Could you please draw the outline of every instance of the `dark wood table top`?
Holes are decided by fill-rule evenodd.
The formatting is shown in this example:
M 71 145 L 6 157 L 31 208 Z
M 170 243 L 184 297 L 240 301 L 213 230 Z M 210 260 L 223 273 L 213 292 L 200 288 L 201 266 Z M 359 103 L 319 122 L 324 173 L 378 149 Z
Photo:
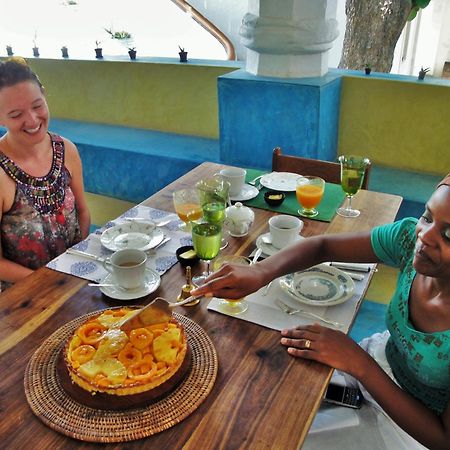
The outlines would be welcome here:
M 176 311 L 192 319 L 208 333 L 217 351 L 219 362 L 219 372 L 213 389 L 202 405 L 192 414 L 180 423 L 167 430 L 147 438 L 123 444 L 103 444 L 110 448 L 215 449 L 297 448 L 301 446 L 317 410 L 331 374 L 331 369 L 323 365 L 290 357 L 280 343 L 280 336 L 278 332 L 250 323 L 207 311 L 207 301 L 202 301 L 199 305 L 189 308 L 178 307 Z M 32 355 L 47 337 L 64 324 L 86 313 L 122 304 L 103 295 L 96 288 L 88 286 L 85 280 L 43 267 L 0 295 L 0 447 L 9 449 L 26 447 L 32 445 L 38 448 L 97 448 L 99 444 L 84 443 L 62 435 L 46 426 L 32 413 L 25 396 L 23 382 L 25 368 Z M 336 216 L 331 223 L 307 220 L 301 235 L 310 236 L 325 233 L 369 230 L 374 226 L 393 221 L 401 202 L 401 197 L 361 190 L 354 199 L 354 207 L 363 210 L 359 219 L 347 219 Z M 199 179 L 216 173 L 223 166 L 211 163 L 203 163 L 144 202 L 148 206 L 173 211 L 172 192 L 183 187 L 191 187 Z M 248 236 L 241 238 L 228 237 L 229 245 L 224 252 L 248 255 L 254 249 L 257 236 L 268 230 L 267 220 L 275 213 L 255 208 L 255 221 Z M 184 281 L 184 269 L 178 263 L 163 275 L 160 289 L 136 303 L 144 303 L 157 296 L 175 299 Z

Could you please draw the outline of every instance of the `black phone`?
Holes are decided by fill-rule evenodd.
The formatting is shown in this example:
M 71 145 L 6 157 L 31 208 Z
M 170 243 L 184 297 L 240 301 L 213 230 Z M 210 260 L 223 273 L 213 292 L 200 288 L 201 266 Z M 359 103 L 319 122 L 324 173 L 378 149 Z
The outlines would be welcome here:
M 354 408 L 360 408 L 362 404 L 363 396 L 359 388 L 355 387 L 349 387 L 336 384 L 330 383 L 327 389 L 324 399 L 327 402 L 344 406 Z

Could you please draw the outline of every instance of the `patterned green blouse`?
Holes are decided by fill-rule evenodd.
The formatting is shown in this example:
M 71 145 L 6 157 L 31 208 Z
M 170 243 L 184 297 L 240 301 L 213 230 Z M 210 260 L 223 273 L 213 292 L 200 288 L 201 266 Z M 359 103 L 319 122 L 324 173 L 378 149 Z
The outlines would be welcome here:
M 386 346 L 386 357 L 400 386 L 440 415 L 450 400 L 450 330 L 441 332 L 427 333 L 416 330 L 409 319 L 409 299 L 410 291 L 416 272 L 412 265 L 415 245 L 416 241 L 415 230 L 417 219 L 407 218 L 395 223 L 378 227 L 372 231 L 372 246 L 378 258 L 385 263 L 400 268 L 396 291 L 388 307 L 386 319 L 388 329 L 391 335 Z

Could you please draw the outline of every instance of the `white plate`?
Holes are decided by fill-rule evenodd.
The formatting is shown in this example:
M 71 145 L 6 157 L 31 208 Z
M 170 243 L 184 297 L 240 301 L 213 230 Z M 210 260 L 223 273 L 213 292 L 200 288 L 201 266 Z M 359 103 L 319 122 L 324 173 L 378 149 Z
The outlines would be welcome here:
M 353 280 L 345 272 L 325 264 L 321 264 L 302 271 L 287 275 L 281 278 L 279 282 L 282 289 L 290 295 L 294 299 L 302 303 L 315 306 L 328 306 L 340 304 L 352 297 L 355 287 Z
M 257 248 L 262 250 L 263 254 L 268 255 L 266 256 L 271 256 L 281 250 L 275 247 L 271 244 L 264 242 L 263 239 L 265 237 L 270 239 L 270 232 L 259 236 L 256 241 L 256 244 Z M 295 240 L 294 243 L 302 239 L 304 239 L 304 237 L 300 235 L 298 235 Z
M 293 173 L 287 172 L 274 172 L 267 174 L 263 175 L 260 180 L 261 185 L 267 188 L 278 191 L 283 191 L 287 192 L 296 190 L 297 179 L 301 177 L 301 175 Z
M 244 201 L 249 200 L 256 197 L 259 193 L 259 190 L 255 187 L 248 184 L 244 184 L 244 185 L 240 192 L 235 196 L 230 196 L 230 200 L 235 201 Z
M 142 287 L 128 290 L 124 290 L 117 287 L 111 286 L 112 287 L 106 286 L 99 288 L 101 292 L 109 297 L 114 299 L 125 300 L 131 300 L 139 298 L 147 295 L 155 291 L 159 287 L 161 280 L 160 275 L 155 271 L 149 268 L 146 268 L 144 285 Z M 115 279 L 113 274 L 108 274 L 105 278 L 101 283 L 108 283 L 115 284 Z
M 145 251 L 155 247 L 157 245 L 164 239 L 164 235 L 163 231 L 152 223 L 139 221 L 131 221 L 111 227 L 103 232 L 100 239 L 103 246 L 110 250 L 115 251 L 123 249 L 137 249 Z

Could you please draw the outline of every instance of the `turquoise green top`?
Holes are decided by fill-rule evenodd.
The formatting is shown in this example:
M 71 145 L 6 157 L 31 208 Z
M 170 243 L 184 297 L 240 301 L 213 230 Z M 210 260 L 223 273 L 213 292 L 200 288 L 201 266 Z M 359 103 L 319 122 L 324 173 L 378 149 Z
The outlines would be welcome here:
M 392 266 L 398 267 L 400 271 L 395 292 L 388 307 L 386 319 L 388 329 L 391 335 L 386 346 L 386 357 L 400 386 L 440 415 L 450 400 L 450 330 L 441 332 L 427 333 L 416 330 L 409 319 L 409 298 L 411 286 L 416 273 L 412 264 L 416 240 L 415 229 L 417 219 L 407 218 L 400 221 L 375 228 L 372 232 L 372 246 L 378 258 L 385 263 Z

